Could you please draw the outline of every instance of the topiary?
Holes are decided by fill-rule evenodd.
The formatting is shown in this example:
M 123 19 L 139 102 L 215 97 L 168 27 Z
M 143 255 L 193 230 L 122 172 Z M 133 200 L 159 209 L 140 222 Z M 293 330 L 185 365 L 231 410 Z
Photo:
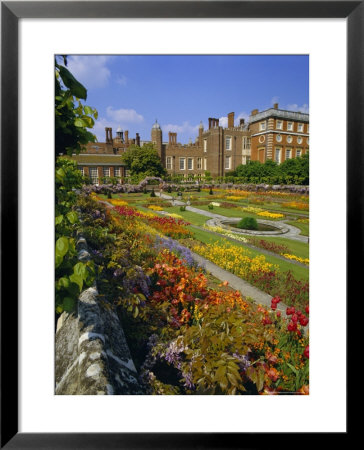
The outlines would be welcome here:
M 151 192 L 150 197 L 156 197 L 156 195 L 154 189 L 154 187 Z
M 245 217 L 238 222 L 237 227 L 242 229 L 253 230 L 258 230 L 258 224 L 256 219 L 252 217 Z

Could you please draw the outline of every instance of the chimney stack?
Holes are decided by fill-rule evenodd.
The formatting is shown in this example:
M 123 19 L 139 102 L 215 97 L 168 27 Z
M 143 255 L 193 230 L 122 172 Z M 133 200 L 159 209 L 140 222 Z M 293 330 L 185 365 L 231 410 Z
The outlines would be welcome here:
M 251 113 L 252 116 L 257 114 L 259 111 L 258 109 L 254 109 Z
M 234 112 L 232 112 L 228 114 L 228 128 L 233 128 L 234 126 Z
M 106 137 L 106 143 L 112 143 L 113 139 L 112 138 L 112 128 L 105 127 Z
M 129 141 L 128 134 L 128 130 L 125 130 L 124 134 L 125 138 L 125 143 L 128 143 Z
M 209 125 L 209 129 L 211 129 L 212 119 L 213 118 L 208 118 Z
M 136 133 L 136 145 L 140 147 L 140 137 L 139 133 Z
M 278 109 L 278 103 L 274 103 L 273 107 L 274 109 Z

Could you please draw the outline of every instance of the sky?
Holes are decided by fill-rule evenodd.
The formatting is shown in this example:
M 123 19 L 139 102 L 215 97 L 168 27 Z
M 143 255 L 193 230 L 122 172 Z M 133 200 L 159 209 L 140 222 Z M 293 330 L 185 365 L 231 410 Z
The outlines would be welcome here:
M 194 142 L 198 134 L 198 128 L 201 120 L 206 130 L 209 117 L 219 118 L 221 126 L 227 126 L 227 113 L 235 112 L 235 123 L 238 124 L 241 117 L 247 119 L 253 109 L 265 110 L 279 102 L 279 108 L 308 113 L 309 103 L 309 57 L 305 55 L 138 55 L 70 55 L 68 59 L 68 68 L 77 79 L 87 88 L 88 94 L 85 104 L 94 107 L 98 110 L 98 119 L 92 131 L 96 135 L 99 142 L 105 142 L 105 127 L 112 127 L 114 137 L 119 126 L 124 130 L 129 130 L 129 137 L 134 138 L 137 131 L 142 141 L 151 139 L 151 129 L 156 119 L 162 128 L 164 141 L 168 141 L 168 131 L 177 132 L 177 142 L 188 143 L 190 138 Z

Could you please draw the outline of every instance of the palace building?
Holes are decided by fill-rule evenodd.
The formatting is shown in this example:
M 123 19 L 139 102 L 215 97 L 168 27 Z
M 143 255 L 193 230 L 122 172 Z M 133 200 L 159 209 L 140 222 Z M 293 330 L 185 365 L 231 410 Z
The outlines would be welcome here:
M 222 177 L 226 176 L 242 164 L 247 164 L 250 160 L 264 162 L 269 159 L 274 160 L 279 164 L 287 159 L 301 156 L 309 151 L 309 115 L 304 113 L 282 110 L 278 108 L 278 103 L 271 108 L 261 112 L 256 109 L 251 112 L 248 124 L 242 118 L 237 126 L 235 122 L 234 112 L 229 113 L 227 127 L 221 127 L 217 118 L 208 118 L 208 129 L 205 130 L 201 121 L 198 135 L 193 143 L 183 144 L 177 142 L 177 133 L 168 132 L 168 142 L 164 142 L 162 130 L 157 121 L 151 128 L 151 141 L 141 141 L 138 132 L 135 138 L 130 139 L 128 131 L 124 131 L 119 127 L 116 132 L 116 137 L 112 137 L 112 128 L 105 128 L 106 137 L 104 143 L 88 143 L 85 151 L 78 155 L 72 155 L 82 173 L 91 178 L 92 183 L 97 184 L 102 183 L 102 178 L 117 177 L 122 181 L 126 175 L 125 167 L 120 157 L 127 148 L 132 145 L 140 146 L 146 143 L 153 143 L 169 175 L 178 175 L 185 178 L 201 179 L 207 170 L 213 177 Z

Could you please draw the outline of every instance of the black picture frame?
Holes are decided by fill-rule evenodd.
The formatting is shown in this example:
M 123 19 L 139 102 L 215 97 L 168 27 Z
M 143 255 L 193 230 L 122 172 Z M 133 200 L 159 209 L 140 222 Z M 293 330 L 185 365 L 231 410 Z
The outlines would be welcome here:
M 363 193 L 364 105 L 364 1 L 177 1 L 171 2 L 159 1 L 100 1 L 88 2 L 87 9 L 84 2 L 41 1 L 35 2 L 1 2 L 1 311 L 1 449 L 128 449 L 151 448 L 155 449 L 214 448 L 256 448 L 261 446 L 264 440 L 279 439 L 281 448 L 293 438 L 288 434 L 272 435 L 268 434 L 238 433 L 75 433 L 58 434 L 18 432 L 18 303 L 18 188 L 18 21 L 22 18 L 220 18 L 347 18 L 347 24 L 347 181 L 347 306 L 350 295 L 360 291 L 360 283 L 364 265 L 356 262 L 355 255 L 363 251 Z M 348 421 L 347 433 L 337 433 L 336 441 L 347 438 L 350 430 Z M 300 439 L 300 446 L 313 436 L 307 432 Z M 319 437 L 316 432 L 315 444 Z

